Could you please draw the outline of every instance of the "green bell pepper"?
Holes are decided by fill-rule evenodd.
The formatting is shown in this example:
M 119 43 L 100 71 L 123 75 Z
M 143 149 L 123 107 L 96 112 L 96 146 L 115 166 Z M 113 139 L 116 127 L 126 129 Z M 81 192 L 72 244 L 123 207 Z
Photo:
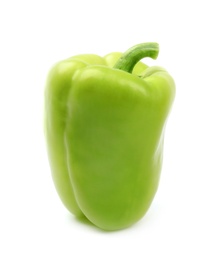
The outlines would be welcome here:
M 149 67 L 139 61 L 143 58 L 150 57 L 156 60 L 159 50 L 158 43 L 143 43 L 133 47 L 123 54 L 119 53 L 112 53 L 102 57 L 92 54 L 75 56 L 57 63 L 51 70 L 48 76 L 45 92 L 45 132 L 49 161 L 56 190 L 65 206 L 70 212 L 78 217 L 84 216 L 95 225 L 104 230 L 116 230 L 128 227 L 142 218 L 147 211 L 156 193 L 161 172 L 165 125 L 175 96 L 175 85 L 173 79 L 163 68 L 155 66 Z

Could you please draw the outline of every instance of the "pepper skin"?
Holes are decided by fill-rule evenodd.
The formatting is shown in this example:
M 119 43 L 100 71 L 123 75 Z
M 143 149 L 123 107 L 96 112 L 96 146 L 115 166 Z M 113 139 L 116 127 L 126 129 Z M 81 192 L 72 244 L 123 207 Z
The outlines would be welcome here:
M 102 57 L 91 54 L 75 56 L 57 63 L 51 70 L 48 76 L 45 92 L 45 133 L 49 160 L 54 183 L 57 191 L 66 208 L 73 214 L 79 217 L 84 216 L 95 225 L 104 230 L 117 230 L 126 228 L 140 220 L 146 213 L 157 191 L 162 164 L 164 136 L 165 125 L 175 96 L 175 84 L 172 78 L 163 68 L 155 66 L 149 67 L 139 61 L 145 57 L 157 58 L 159 48 L 157 43 L 143 43 L 133 47 L 123 54 L 119 53 L 112 53 Z

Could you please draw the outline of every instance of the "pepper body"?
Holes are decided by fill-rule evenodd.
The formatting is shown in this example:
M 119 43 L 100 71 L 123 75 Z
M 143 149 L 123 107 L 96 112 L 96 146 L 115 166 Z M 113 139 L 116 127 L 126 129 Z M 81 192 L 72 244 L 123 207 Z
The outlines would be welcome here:
M 104 230 L 116 230 L 128 227 L 142 218 L 147 211 L 157 191 L 162 164 L 164 136 L 166 121 L 175 96 L 175 85 L 173 79 L 162 67 L 149 67 L 140 62 L 136 63 L 131 73 L 118 68 L 114 64 L 123 57 L 121 53 L 112 53 L 102 58 L 96 55 L 79 55 L 60 62 L 53 67 L 49 74 L 45 91 L 45 129 L 49 160 L 54 182 L 59 195 L 63 203 L 71 213 L 79 217 L 85 216 L 94 224 Z

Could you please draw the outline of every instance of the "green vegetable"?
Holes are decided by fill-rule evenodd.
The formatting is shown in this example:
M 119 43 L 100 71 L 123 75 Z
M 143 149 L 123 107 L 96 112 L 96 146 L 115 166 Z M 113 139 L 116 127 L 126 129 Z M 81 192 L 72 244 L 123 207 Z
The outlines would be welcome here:
M 62 61 L 56 64 L 49 73 L 45 93 L 45 127 L 49 161 L 55 186 L 62 201 L 68 210 L 78 217 L 84 216 L 97 226 L 105 230 L 116 230 L 128 227 L 142 218 L 148 209 L 157 190 L 161 171 L 165 124 L 175 96 L 175 85 L 171 76 L 161 67 L 149 67 L 138 61 L 145 57 L 157 58 L 159 50 L 158 43 L 144 43 L 133 47 L 123 54 L 119 53 L 112 53 L 102 58 L 96 55 L 78 55 Z

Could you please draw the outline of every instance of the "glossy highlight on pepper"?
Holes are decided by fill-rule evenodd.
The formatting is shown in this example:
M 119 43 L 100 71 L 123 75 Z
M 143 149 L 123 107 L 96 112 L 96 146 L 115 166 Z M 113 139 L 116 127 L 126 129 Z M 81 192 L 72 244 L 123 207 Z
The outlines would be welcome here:
M 144 43 L 133 46 L 124 53 L 111 53 L 103 57 L 94 54 L 78 55 L 59 62 L 50 71 L 47 80 L 45 91 L 45 134 L 49 161 L 53 179 L 56 189 L 65 207 L 73 214 L 78 217 L 85 217 L 96 226 L 104 230 L 117 230 L 129 227 L 138 221 L 144 216 L 151 204 L 158 187 L 162 165 L 164 137 L 166 122 L 175 97 L 175 84 L 173 79 L 164 68 L 156 66 L 150 67 L 139 61 L 147 56 L 156 60 L 159 50 L 158 43 Z

